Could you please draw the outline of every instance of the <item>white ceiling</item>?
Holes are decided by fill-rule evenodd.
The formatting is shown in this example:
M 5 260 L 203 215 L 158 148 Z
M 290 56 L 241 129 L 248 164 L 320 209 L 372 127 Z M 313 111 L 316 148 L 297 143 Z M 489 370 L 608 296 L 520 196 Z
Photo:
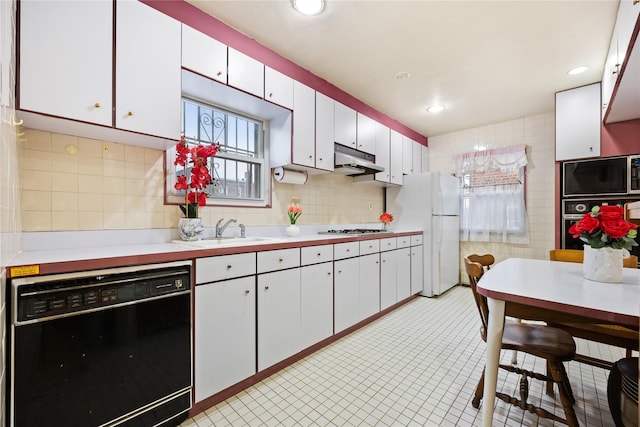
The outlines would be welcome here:
M 600 81 L 618 7 L 618 0 L 576 1 L 401 1 L 327 0 L 324 14 L 314 17 L 305 17 L 294 11 L 289 0 L 229 1 L 186 0 L 191 4 L 240 31 L 258 42 L 423 135 L 431 136 L 554 110 L 554 92 Z M 589 65 L 589 71 L 576 76 L 566 75 L 568 70 L 579 65 Z M 426 106 L 442 103 L 447 109 L 439 114 L 426 113 Z M 409 79 L 395 79 L 397 72 L 409 72 Z

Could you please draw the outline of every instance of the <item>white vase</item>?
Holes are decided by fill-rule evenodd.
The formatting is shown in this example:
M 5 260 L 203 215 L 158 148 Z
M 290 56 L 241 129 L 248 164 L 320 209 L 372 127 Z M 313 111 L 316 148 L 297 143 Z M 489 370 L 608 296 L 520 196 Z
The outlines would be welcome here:
M 205 228 L 204 225 L 204 218 L 179 218 L 178 227 L 178 232 L 179 236 L 182 240 L 189 241 L 193 241 L 202 240 L 204 233 Z
M 623 257 L 628 256 L 628 252 L 622 249 L 614 249 L 610 247 L 599 248 L 595 249 L 588 245 L 584 245 L 583 275 L 587 279 L 595 281 L 611 283 L 621 283 L 623 272 Z
M 290 224 L 285 230 L 285 234 L 290 237 L 294 237 L 299 235 L 300 233 L 300 228 L 297 226 L 293 224 Z

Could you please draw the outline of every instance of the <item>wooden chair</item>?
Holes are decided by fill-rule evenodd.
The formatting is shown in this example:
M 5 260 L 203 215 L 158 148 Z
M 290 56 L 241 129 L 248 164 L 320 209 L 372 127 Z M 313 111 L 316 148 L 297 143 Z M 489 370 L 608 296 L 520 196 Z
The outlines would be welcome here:
M 555 327 L 563 329 L 572 334 L 572 336 L 596 342 L 598 342 L 626 349 L 626 357 L 631 357 L 633 349 L 638 351 L 638 331 L 618 325 L 579 323 L 549 323 L 549 325 Z M 549 260 L 582 263 L 584 252 L 581 250 L 559 249 L 554 249 L 549 252 Z M 582 354 L 577 354 L 575 360 L 594 366 L 609 369 L 613 366 L 612 362 L 607 361 Z M 625 267 L 634 268 L 638 268 L 638 257 L 633 255 L 623 260 Z
M 549 253 L 549 259 L 553 261 L 560 261 L 569 262 L 582 263 L 584 259 L 584 251 L 575 249 L 552 249 Z M 638 268 L 638 256 L 632 255 L 623 259 L 623 267 L 630 268 Z
M 546 360 L 548 375 L 526 370 L 514 366 L 499 364 L 501 369 L 521 375 L 519 388 L 520 394 L 518 398 L 496 391 L 496 397 L 521 409 L 526 410 L 541 417 L 564 423 L 570 426 L 579 426 L 573 406 L 575 401 L 563 362 L 571 360 L 575 357 L 575 343 L 570 334 L 563 330 L 544 325 L 513 322 L 505 322 L 502 344 L 502 349 L 513 350 L 528 353 Z M 529 386 L 528 377 L 557 384 L 566 420 L 544 409 L 527 402 Z M 486 298 L 477 292 L 477 285 L 484 272 L 482 265 L 465 257 L 464 261 L 473 295 L 481 318 L 481 337 L 486 343 L 486 337 L 489 311 Z M 472 401 L 473 408 L 479 408 L 483 395 L 485 373 L 484 368 Z

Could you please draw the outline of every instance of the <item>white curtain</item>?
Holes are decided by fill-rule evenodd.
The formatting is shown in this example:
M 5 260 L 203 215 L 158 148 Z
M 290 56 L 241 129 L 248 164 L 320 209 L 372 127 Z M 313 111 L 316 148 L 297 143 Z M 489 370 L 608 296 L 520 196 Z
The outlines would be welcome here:
M 524 244 L 529 244 L 525 199 L 524 170 L 527 163 L 526 146 L 521 145 L 512 147 L 461 154 L 454 157 L 457 176 L 462 177 L 463 183 L 460 218 L 460 237 L 462 241 L 482 241 Z

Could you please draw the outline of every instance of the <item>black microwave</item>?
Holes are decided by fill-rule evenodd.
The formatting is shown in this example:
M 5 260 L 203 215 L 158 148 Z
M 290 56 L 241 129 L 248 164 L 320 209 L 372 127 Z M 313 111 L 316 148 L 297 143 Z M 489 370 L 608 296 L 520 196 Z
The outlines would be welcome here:
M 637 178 L 632 184 L 631 173 L 632 169 L 637 177 L 640 167 L 639 156 L 621 156 L 596 159 L 564 162 L 562 166 L 563 186 L 563 197 L 582 196 L 601 196 L 626 195 L 634 193 L 640 193 L 640 188 L 637 188 Z

